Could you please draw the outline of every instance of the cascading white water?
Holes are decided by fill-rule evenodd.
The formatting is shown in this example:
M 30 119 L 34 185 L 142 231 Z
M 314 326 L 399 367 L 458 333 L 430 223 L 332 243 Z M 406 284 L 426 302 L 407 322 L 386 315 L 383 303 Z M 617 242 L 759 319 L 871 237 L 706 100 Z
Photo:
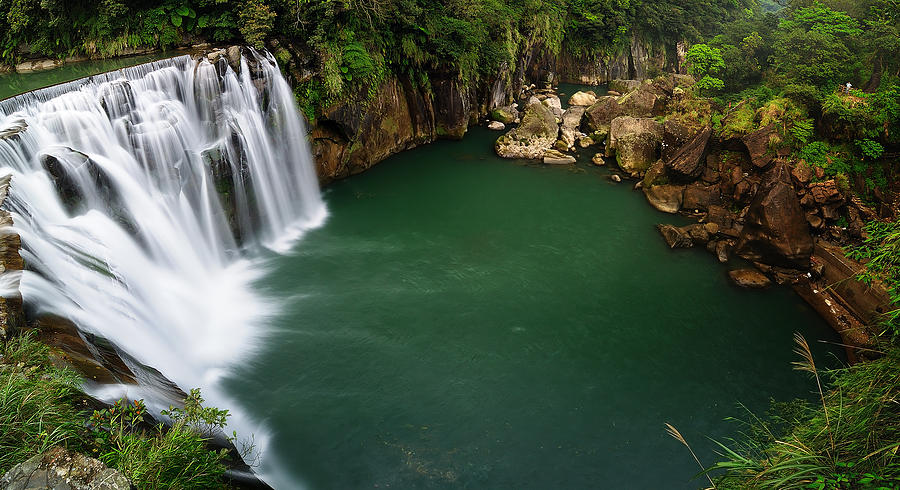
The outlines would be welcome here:
M 252 281 L 261 273 L 248 257 L 260 246 L 283 250 L 305 229 L 319 224 L 326 218 L 303 126 L 290 89 L 271 57 L 249 50 L 235 72 L 222 57 L 215 63 L 186 56 L 144 65 L 44 89 L 0 102 L 0 176 L 12 174 L 12 189 L 8 203 L 29 270 L 21 276 L 20 290 L 29 308 L 71 319 L 84 331 L 104 337 L 138 361 L 155 368 L 182 388 L 202 387 L 209 402 L 233 409 L 214 386 L 225 369 L 251 352 L 270 306 L 252 290 Z

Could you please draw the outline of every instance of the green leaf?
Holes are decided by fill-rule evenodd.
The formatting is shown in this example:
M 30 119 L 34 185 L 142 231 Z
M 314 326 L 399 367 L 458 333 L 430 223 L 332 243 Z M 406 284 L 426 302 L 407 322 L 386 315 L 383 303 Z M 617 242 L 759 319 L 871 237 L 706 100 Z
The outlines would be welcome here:
M 347 68 L 349 67 L 344 66 L 340 67 L 340 71 L 345 74 L 348 73 L 349 69 Z
M 170 16 L 170 20 L 173 26 L 178 27 L 180 27 L 182 23 L 182 17 L 174 13 L 173 12 Z
M 197 14 L 195 10 L 191 8 L 188 8 L 188 12 L 187 16 L 191 18 L 196 18 Z
M 209 23 L 210 19 L 208 15 L 202 15 L 197 21 L 197 26 L 201 28 L 206 28 Z
M 183 5 L 175 9 L 175 11 L 178 15 L 183 17 L 185 16 L 189 16 L 190 11 L 189 7 Z

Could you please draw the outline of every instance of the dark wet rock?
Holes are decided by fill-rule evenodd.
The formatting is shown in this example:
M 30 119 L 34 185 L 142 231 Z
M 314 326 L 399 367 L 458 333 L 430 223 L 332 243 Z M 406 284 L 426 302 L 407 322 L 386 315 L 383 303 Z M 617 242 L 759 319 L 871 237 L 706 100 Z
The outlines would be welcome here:
M 817 183 L 809 184 L 808 189 L 811 197 L 815 204 L 820 205 L 841 202 L 844 200 L 843 196 L 837 186 L 834 179 Z
M 705 165 L 705 159 L 708 145 L 712 132 L 711 128 L 707 127 L 679 149 L 670 159 L 666 161 L 666 167 L 670 176 L 675 180 L 681 182 L 689 182 L 698 178 L 703 172 Z
M 770 124 L 769 126 L 750 133 L 742 137 L 741 140 L 745 146 L 750 156 L 753 166 L 758 170 L 764 170 L 770 166 L 773 161 L 774 153 L 770 150 L 771 142 L 774 136 L 778 136 L 774 128 L 774 124 Z
M 732 270 L 728 272 L 729 277 L 735 285 L 745 288 L 756 289 L 760 289 L 765 288 L 771 285 L 771 280 L 759 271 L 752 269 L 740 269 L 738 270 Z
M 706 186 L 698 183 L 694 183 L 686 187 L 684 193 L 682 207 L 687 210 L 692 211 L 706 211 L 712 205 L 717 204 L 721 201 L 718 186 Z
M 749 260 L 782 267 L 806 270 L 809 266 L 809 260 L 813 250 L 813 243 L 806 218 L 790 180 L 790 174 L 786 166 L 780 165 L 768 172 L 762 187 L 756 195 L 750 205 L 737 249 L 739 255 Z
M 693 239 L 687 231 L 681 228 L 667 224 L 660 224 L 656 227 L 663 237 L 668 246 L 673 249 L 680 248 L 689 248 L 693 247 L 694 243 Z
M 683 198 L 684 187 L 672 185 L 658 185 L 650 187 L 644 187 L 643 191 L 649 203 L 656 209 L 662 212 L 673 214 L 677 213 L 681 209 Z

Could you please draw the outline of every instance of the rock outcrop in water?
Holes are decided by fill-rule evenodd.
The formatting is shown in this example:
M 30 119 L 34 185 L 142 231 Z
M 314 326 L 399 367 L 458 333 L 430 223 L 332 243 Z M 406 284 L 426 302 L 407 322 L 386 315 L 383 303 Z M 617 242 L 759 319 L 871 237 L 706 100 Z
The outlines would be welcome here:
M 525 109 L 519 125 L 498 139 L 495 145 L 495 150 L 498 155 L 504 158 L 529 159 L 538 159 L 543 158 L 545 153 L 552 147 L 557 138 L 559 130 L 556 119 L 550 107 L 539 102 L 532 102 Z

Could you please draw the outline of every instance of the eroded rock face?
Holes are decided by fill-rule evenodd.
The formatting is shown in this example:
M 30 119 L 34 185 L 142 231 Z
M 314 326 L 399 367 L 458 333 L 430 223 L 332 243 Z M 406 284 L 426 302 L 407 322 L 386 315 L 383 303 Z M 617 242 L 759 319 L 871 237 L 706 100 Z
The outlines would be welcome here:
M 19 251 L 21 247 L 21 240 L 19 235 L 8 228 L 14 224 L 10 212 L 2 208 L 9 194 L 11 175 L 0 178 L 0 274 L 6 275 L 7 282 L 17 290 L 22 271 L 25 265 Z M 8 335 L 25 326 L 25 316 L 23 308 L 23 300 L 21 294 L 13 294 L 9 293 L 4 297 L 0 297 L 0 340 L 5 339 Z
M 55 447 L 44 453 L 33 457 L 25 462 L 15 466 L 0 479 L 0 488 L 12 490 L 46 489 L 63 490 L 130 490 L 132 486 L 130 481 L 118 471 L 107 467 L 101 461 L 76 453 L 71 453 L 60 447 Z
M 659 146 L 662 140 L 663 130 L 662 124 L 650 118 L 634 118 L 627 115 L 614 119 L 611 125 L 607 153 L 610 157 L 614 153 L 620 168 L 633 175 L 643 174 L 658 158 Z
M 753 261 L 788 268 L 804 270 L 808 268 L 814 245 L 806 218 L 791 182 L 790 174 L 786 165 L 778 165 L 766 174 L 762 185 L 751 202 L 737 247 L 737 251 L 740 256 Z
M 520 125 L 499 138 L 495 145 L 495 150 L 498 156 L 505 158 L 534 159 L 542 159 L 544 155 L 555 143 L 559 130 L 556 122 L 556 118 L 550 108 L 540 103 L 532 103 L 526 107 Z

